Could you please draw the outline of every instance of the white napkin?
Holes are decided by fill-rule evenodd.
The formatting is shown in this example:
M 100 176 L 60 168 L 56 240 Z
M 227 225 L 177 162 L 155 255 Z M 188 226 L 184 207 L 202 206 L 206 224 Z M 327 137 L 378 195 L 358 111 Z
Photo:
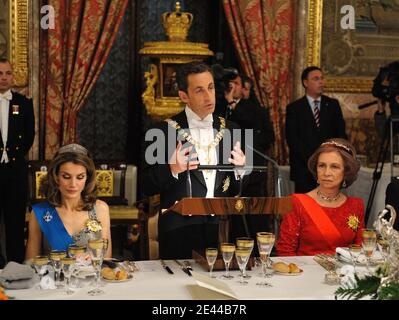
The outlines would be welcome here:
M 55 284 L 54 277 L 54 273 L 48 273 L 47 275 L 43 276 L 40 282 L 40 288 L 44 290 L 51 289 L 57 289 L 56 285 Z
M 354 267 L 350 265 L 346 265 L 342 267 L 341 266 L 339 274 L 341 275 L 340 282 L 343 287 L 350 288 L 354 288 L 356 283 L 354 275 L 355 275 L 354 271 Z
M 337 258 L 344 262 L 351 263 L 352 263 L 352 261 L 350 253 L 348 248 L 344 247 L 337 247 L 336 250 Z M 375 250 L 371 258 L 373 262 L 375 262 L 382 259 L 381 253 L 379 251 Z M 362 253 L 361 253 L 358 258 L 357 263 L 364 264 L 366 263 L 366 256 Z

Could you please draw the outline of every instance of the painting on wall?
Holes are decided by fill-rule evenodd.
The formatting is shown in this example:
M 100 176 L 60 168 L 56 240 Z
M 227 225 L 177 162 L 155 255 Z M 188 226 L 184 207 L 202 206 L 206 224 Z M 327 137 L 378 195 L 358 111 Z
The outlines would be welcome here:
M 176 72 L 177 68 L 181 65 L 177 64 L 162 64 L 163 69 L 162 70 L 163 74 L 162 89 L 162 96 L 165 97 L 178 97 L 178 88 L 176 74 Z
M 8 56 L 9 40 L 8 42 L 9 34 L 9 1 L 7 0 L 0 0 L 0 58 L 7 58 Z
M 9 59 L 13 65 L 14 71 L 14 85 L 18 87 L 26 86 L 28 82 L 28 58 L 29 54 L 28 45 L 29 34 L 28 5 L 28 0 L 0 0 L 0 57 Z
M 379 72 L 379 68 L 399 59 L 399 4 L 399 0 L 339 0 L 333 1 L 309 0 L 309 12 L 307 46 L 307 65 L 321 65 L 326 77 L 326 91 L 341 92 L 370 92 L 373 80 Z M 342 29 L 341 22 L 343 15 L 340 9 L 346 5 L 351 5 L 354 9 L 355 29 Z

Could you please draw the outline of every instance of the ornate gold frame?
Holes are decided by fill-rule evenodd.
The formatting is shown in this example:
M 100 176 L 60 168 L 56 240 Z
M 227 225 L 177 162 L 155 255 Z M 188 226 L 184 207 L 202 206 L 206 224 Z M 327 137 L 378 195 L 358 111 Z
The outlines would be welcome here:
M 321 62 L 322 25 L 323 7 L 323 0 L 308 0 L 308 27 L 306 48 L 307 58 L 306 62 L 307 66 L 314 65 L 320 66 Z M 325 86 L 325 91 L 334 92 L 343 92 L 354 93 L 371 92 L 373 81 L 373 79 L 368 77 L 326 77 Z
M 28 50 L 29 28 L 29 0 L 10 0 L 9 15 L 10 19 L 9 34 L 10 47 L 9 53 L 9 57 L 14 69 L 14 84 L 19 87 L 26 86 L 28 82 L 28 66 L 29 54 Z

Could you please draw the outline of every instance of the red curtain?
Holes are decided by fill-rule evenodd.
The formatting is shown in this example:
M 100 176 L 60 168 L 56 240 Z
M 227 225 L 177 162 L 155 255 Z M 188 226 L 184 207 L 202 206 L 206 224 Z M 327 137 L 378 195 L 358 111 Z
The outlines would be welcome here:
M 61 145 L 77 141 L 76 128 L 78 111 L 83 107 L 86 100 L 107 60 L 109 53 L 118 31 L 129 0 L 48 0 L 48 4 L 55 9 L 55 28 L 47 31 L 41 42 L 45 47 L 41 62 L 42 66 L 41 86 L 42 90 L 42 101 L 44 108 L 45 159 L 51 159 Z
M 285 164 L 288 158 L 284 132 L 285 120 L 285 107 L 290 101 L 292 96 L 293 80 L 290 72 L 293 61 L 293 43 L 295 19 L 295 0 L 224 0 L 224 8 L 241 65 L 245 74 L 254 80 L 256 93 L 262 105 L 270 107 L 270 112 L 276 137 L 275 154 L 280 164 Z

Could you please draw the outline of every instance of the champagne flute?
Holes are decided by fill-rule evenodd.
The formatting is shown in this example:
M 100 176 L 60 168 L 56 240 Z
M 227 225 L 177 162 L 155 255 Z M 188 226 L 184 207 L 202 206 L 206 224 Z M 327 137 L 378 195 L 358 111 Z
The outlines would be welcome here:
M 37 256 L 32 259 L 32 263 L 39 277 L 39 283 L 37 287 L 39 289 L 41 289 L 41 281 L 43 276 L 47 269 L 47 266 L 49 262 L 49 260 L 48 256 Z
M 239 281 L 241 285 L 245 285 L 248 284 L 248 281 L 246 281 L 244 275 L 244 271 L 248 262 L 251 252 L 250 248 L 246 247 L 237 247 L 235 253 L 237 263 L 241 272 L 241 280 Z
M 271 276 L 271 273 L 268 273 L 267 269 L 267 265 L 270 253 L 274 245 L 275 241 L 275 236 L 273 233 L 265 232 L 259 232 L 255 235 L 257 235 L 257 239 L 258 249 L 260 257 L 262 264 L 263 277 L 267 278 Z M 271 284 L 267 282 L 259 282 L 261 283 L 257 283 L 257 285 L 267 286 L 271 286 Z
M 351 244 L 349 247 L 349 251 L 351 258 L 354 269 L 354 273 L 357 274 L 356 268 L 356 264 L 361 253 L 362 249 L 362 248 L 360 245 L 356 244 Z
M 66 294 L 68 294 L 69 295 L 74 293 L 70 286 L 70 280 L 75 267 L 76 260 L 73 258 L 69 257 L 65 257 L 61 259 L 62 271 L 63 269 L 64 276 L 66 280 Z
M 248 248 L 250 251 L 250 256 L 252 252 L 254 245 L 254 239 L 246 237 L 240 237 L 236 239 L 236 246 L 239 247 L 244 248 Z M 250 274 L 249 276 L 246 272 L 246 268 L 245 267 L 241 275 L 240 276 L 245 278 L 246 279 L 252 278 Z M 249 261 L 249 258 L 248 259 Z
M 50 252 L 50 259 L 52 263 L 54 270 L 55 284 L 57 288 L 61 288 L 63 286 L 60 280 L 60 274 L 62 266 L 61 265 L 61 259 L 65 257 L 66 257 L 67 254 L 66 251 L 64 251 L 54 250 Z
M 213 269 L 215 261 L 216 261 L 218 253 L 218 249 L 216 248 L 206 248 L 206 258 L 208 263 L 209 269 L 209 277 L 212 278 L 216 278 L 212 274 Z
M 376 231 L 371 229 L 364 229 L 362 233 L 362 245 L 363 251 L 366 257 L 366 266 L 368 273 L 371 273 L 370 268 L 370 261 L 376 247 L 377 238 Z
M 229 266 L 232 259 L 234 255 L 235 249 L 235 245 L 231 243 L 222 243 L 221 245 L 221 249 L 222 255 L 225 265 L 225 275 L 222 276 L 226 279 L 230 279 L 234 277 L 229 273 Z
M 88 248 L 91 259 L 91 261 L 92 265 L 95 270 L 95 287 L 91 290 L 87 293 L 91 295 L 96 295 L 104 293 L 99 287 L 101 268 L 103 260 L 104 254 L 104 243 L 103 239 L 98 239 L 100 240 L 89 240 L 88 243 Z

